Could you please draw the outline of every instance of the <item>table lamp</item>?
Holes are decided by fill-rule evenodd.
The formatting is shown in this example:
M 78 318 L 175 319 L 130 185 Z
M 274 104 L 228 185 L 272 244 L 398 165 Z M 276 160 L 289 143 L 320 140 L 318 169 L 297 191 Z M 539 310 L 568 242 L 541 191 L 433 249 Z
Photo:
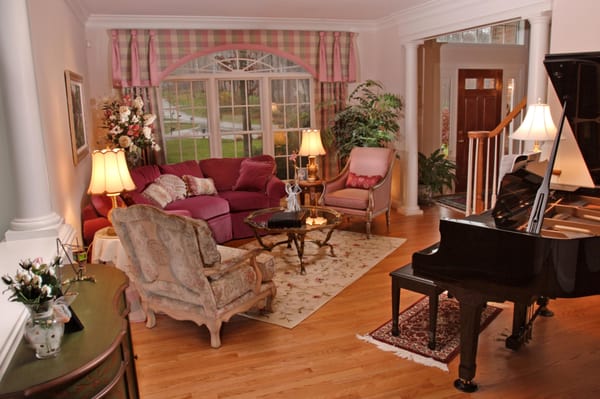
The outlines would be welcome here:
M 130 175 L 126 161 L 125 150 L 121 148 L 116 148 L 112 149 L 106 149 L 93 151 L 92 156 L 92 170 L 90 183 L 88 189 L 88 194 L 98 194 L 107 196 L 112 200 L 112 205 L 107 215 L 108 220 L 112 223 L 111 216 L 112 210 L 117 207 L 117 196 L 124 192 L 134 190 L 136 187 Z M 112 227 L 108 229 L 107 235 L 116 235 Z
M 542 101 L 538 99 L 538 103 L 529 106 L 524 120 L 517 130 L 510 135 L 510 138 L 519 140 L 534 141 L 533 152 L 540 152 L 540 141 L 553 141 L 556 134 L 557 129 L 552 119 L 549 106 L 540 102 Z
M 316 129 L 306 129 L 302 131 L 302 140 L 298 155 L 308 156 L 309 162 L 307 167 L 308 177 L 308 181 L 316 181 L 318 178 L 318 166 L 316 162 L 316 156 L 326 154 L 326 153 L 321 141 L 320 130 Z

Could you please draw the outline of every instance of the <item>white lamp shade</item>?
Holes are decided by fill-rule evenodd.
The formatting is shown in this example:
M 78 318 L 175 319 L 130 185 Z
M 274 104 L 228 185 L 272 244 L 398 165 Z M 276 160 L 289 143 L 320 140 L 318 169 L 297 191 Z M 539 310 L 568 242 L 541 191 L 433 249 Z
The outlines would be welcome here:
M 300 148 L 298 154 L 302 156 L 314 156 L 327 154 L 322 144 L 320 133 L 319 129 L 307 129 L 302 131 L 302 140 Z
M 131 191 L 136 188 L 128 169 L 124 149 L 119 148 L 109 149 L 97 150 L 92 153 L 92 171 L 90 183 L 88 189 L 88 194 L 94 194 L 115 195 L 127 191 Z
M 513 139 L 532 141 L 553 141 L 558 130 L 557 129 L 552 119 L 549 106 L 546 104 L 537 103 L 529 106 L 524 120 L 517 130 L 510 136 Z

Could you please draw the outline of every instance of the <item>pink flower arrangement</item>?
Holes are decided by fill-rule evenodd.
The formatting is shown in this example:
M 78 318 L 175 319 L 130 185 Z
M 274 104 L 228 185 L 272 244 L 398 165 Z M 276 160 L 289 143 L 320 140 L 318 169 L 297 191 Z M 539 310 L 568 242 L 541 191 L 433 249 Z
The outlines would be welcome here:
M 102 105 L 103 115 L 103 127 L 109 130 L 107 136 L 108 141 L 121 148 L 132 151 L 149 147 L 156 151 L 160 151 L 160 146 L 156 143 L 153 131 L 153 124 L 156 119 L 156 115 L 144 112 L 144 103 L 140 96 L 133 98 L 127 94 L 120 100 L 114 100 L 106 102 Z

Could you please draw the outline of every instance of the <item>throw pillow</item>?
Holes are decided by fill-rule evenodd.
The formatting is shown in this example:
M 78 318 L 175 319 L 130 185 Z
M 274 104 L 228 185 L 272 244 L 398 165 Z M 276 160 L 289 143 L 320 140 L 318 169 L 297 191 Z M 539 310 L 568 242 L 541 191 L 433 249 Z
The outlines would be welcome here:
M 234 191 L 265 191 L 267 183 L 273 174 L 273 163 L 269 162 L 255 161 L 246 158 L 241 164 L 240 170 L 240 174 L 233 188 Z
M 380 182 L 383 177 L 379 175 L 373 176 L 367 176 L 357 175 L 351 172 L 350 171 L 346 181 L 346 187 L 353 188 L 369 189 L 375 185 Z
M 168 204 L 174 200 L 169 193 L 164 187 L 156 183 L 152 183 L 143 191 L 142 195 L 150 200 L 162 208 L 163 208 Z
M 155 182 L 163 187 L 168 191 L 171 196 L 173 200 L 184 199 L 187 194 L 187 190 L 185 182 L 179 177 L 175 175 L 171 174 L 163 174 L 156 179 Z
M 187 192 L 188 196 L 209 195 L 213 195 L 217 193 L 214 183 L 213 178 L 200 178 L 190 175 L 184 175 L 183 179 L 186 184 L 187 188 Z

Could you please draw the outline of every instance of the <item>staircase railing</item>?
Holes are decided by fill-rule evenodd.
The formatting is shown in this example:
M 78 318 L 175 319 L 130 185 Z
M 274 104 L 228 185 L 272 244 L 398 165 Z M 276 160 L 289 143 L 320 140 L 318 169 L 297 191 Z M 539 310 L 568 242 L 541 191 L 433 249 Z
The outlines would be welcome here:
M 521 102 L 510 111 L 500 123 L 491 131 L 468 131 L 468 138 L 469 142 L 468 153 L 466 205 L 465 216 L 480 213 L 494 207 L 499 181 L 500 162 L 503 156 L 523 152 L 523 142 L 513 140 L 509 138 L 514 128 L 514 122 L 520 123 L 523 119 L 527 101 L 524 97 Z

